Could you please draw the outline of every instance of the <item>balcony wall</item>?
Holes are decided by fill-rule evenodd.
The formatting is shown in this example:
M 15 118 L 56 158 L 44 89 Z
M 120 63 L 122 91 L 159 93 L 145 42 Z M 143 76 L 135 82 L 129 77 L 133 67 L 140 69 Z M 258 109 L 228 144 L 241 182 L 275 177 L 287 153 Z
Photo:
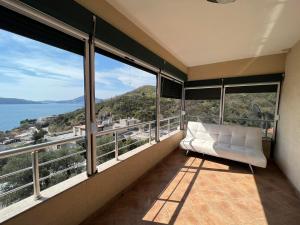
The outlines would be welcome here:
M 275 73 L 281 73 L 285 71 L 285 65 L 286 55 L 284 52 L 283 54 L 279 54 L 250 58 L 223 62 L 204 65 L 192 67 L 189 68 L 188 73 L 188 80 L 215 79 L 213 78 L 227 77 L 243 76 L 252 75 L 259 75 Z
M 300 90 L 300 42 L 300 41 L 292 48 L 287 57 L 286 64 L 286 69 L 285 78 L 283 83 L 282 88 L 280 103 L 280 118 L 278 126 L 277 139 L 275 155 L 276 160 L 278 164 L 294 186 L 300 191 L 300 164 L 299 162 L 300 156 Z
M 2 224 L 9 225 L 33 225 L 31 224 L 48 225 L 52 224 L 59 225 L 72 225 L 80 223 L 90 215 L 108 203 L 136 181 L 144 174 L 153 167 L 171 152 L 178 147 L 180 141 L 183 137 L 183 131 L 175 131 L 161 138 L 161 142 L 154 144 L 146 144 L 121 156 L 119 161 L 113 160 L 103 164 L 99 167 L 99 173 L 91 177 L 87 178 L 85 174 L 81 174 L 48 189 L 41 193 L 44 198 L 41 202 L 35 201 L 31 197 L 1 210 L 1 219 L 0 224 L 5 218 L 12 217 Z M 76 183 L 76 179 L 81 182 L 67 189 L 66 187 Z M 47 200 L 46 198 L 52 195 L 56 195 Z M 24 211 L 27 206 L 28 209 Z

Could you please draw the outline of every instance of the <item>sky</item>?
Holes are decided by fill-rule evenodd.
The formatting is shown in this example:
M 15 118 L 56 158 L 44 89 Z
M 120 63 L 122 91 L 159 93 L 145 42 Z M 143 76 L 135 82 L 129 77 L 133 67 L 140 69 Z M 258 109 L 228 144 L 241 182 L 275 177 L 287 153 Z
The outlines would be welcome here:
M 76 98 L 84 94 L 83 57 L 67 51 L 5 31 L 0 28 L 0 97 L 11 98 L 20 98 L 30 100 L 64 100 Z M 95 73 L 96 97 L 100 99 L 104 99 L 125 93 L 143 85 L 155 85 L 155 76 L 146 72 L 96 53 L 95 62 Z

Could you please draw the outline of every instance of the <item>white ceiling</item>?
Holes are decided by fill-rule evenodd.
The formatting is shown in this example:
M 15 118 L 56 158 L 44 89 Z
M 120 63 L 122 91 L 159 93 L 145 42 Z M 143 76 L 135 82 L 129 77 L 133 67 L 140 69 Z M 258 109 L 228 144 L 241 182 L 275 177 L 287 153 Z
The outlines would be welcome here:
M 210 3 L 205 0 L 105 0 L 170 52 L 188 67 L 224 61 L 281 53 L 286 49 L 291 48 L 300 38 L 300 0 L 238 0 L 234 3 L 226 4 L 218 4 Z

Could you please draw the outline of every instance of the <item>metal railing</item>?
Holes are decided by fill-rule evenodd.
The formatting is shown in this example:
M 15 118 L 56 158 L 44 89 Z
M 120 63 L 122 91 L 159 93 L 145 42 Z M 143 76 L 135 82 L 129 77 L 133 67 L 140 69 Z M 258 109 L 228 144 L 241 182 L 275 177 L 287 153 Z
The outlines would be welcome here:
M 227 124 L 233 124 L 231 123 L 238 124 L 244 126 L 251 126 L 258 127 L 262 129 L 263 138 L 274 138 L 274 132 L 273 134 L 274 128 L 274 120 L 264 119 L 258 119 L 240 118 L 229 118 L 225 117 L 224 119 L 224 123 Z M 269 129 L 271 129 L 271 133 L 269 133 Z
M 180 116 L 174 116 L 172 117 L 171 117 L 163 119 L 160 120 L 160 136 L 162 136 L 166 135 L 180 127 Z
M 96 149 L 97 151 L 97 160 L 104 159 L 102 158 L 107 157 L 107 159 L 111 159 L 112 157 L 109 158 L 108 156 L 114 154 L 113 157 L 117 160 L 122 150 L 135 145 L 139 143 L 150 143 L 153 139 L 153 134 L 155 134 L 155 127 L 156 121 L 150 121 L 146 122 L 134 124 L 123 127 L 112 129 L 101 131 L 96 134 L 97 144 Z M 132 140 L 133 142 L 123 145 L 122 146 L 122 142 L 128 140 Z M 138 131 L 135 130 L 138 128 Z
M 7 158 L 25 154 L 27 153 L 31 153 L 31 166 L 14 171 L 4 174 L 1 173 L 0 178 L 0 184 L 2 180 L 19 174 L 25 172 L 32 170 L 32 182 L 30 182 L 6 191 L 2 191 L 0 194 L 0 198 L 4 197 L 8 195 L 21 190 L 28 187 L 33 186 L 33 190 L 35 199 L 39 199 L 41 197 L 40 193 L 41 187 L 41 182 L 52 177 L 70 170 L 85 166 L 86 165 L 85 161 L 79 163 L 75 163 L 75 164 L 69 167 L 53 172 L 46 176 L 40 178 L 40 172 L 41 168 L 52 163 L 60 161 L 72 157 L 86 153 L 86 150 L 82 150 L 53 159 L 43 162 L 39 162 L 39 153 L 43 151 L 61 151 L 61 149 L 49 149 L 49 147 L 58 146 L 84 140 L 84 137 L 80 136 L 76 136 L 78 137 L 74 137 L 62 140 L 43 143 L 24 147 L 17 148 L 0 152 L 0 159 L 5 159 Z
M 31 182 L 23 183 L 10 189 L 0 192 L 0 199 L 11 194 L 29 187 L 33 188 L 33 195 L 35 199 L 39 199 L 41 196 L 41 190 L 47 180 L 52 177 L 61 174 L 70 170 L 80 168 L 87 165 L 86 159 L 79 161 L 73 163 L 67 167 L 63 168 L 60 165 L 64 164 L 63 160 L 72 159 L 71 157 L 82 155 L 86 156 L 86 150 L 82 146 L 74 152 L 69 152 L 65 155 L 60 155 L 59 157 L 46 160 L 41 160 L 44 153 L 47 152 L 57 152 L 62 150 L 57 146 L 60 146 L 71 143 L 78 145 L 78 143 L 86 143 L 86 136 L 77 136 L 71 138 L 23 147 L 13 149 L 0 152 L 0 160 L 27 154 L 31 154 L 31 157 L 28 156 L 28 165 L 20 165 L 26 168 L 21 168 L 15 171 L 4 172 L 0 170 L 0 185 L 6 184 L 2 179 L 11 179 L 12 176 L 20 175 L 22 173 L 28 173 L 31 171 L 30 176 Z M 96 146 L 96 153 L 96 159 L 103 163 L 100 159 L 106 158 L 111 159 L 115 158 L 117 161 L 119 156 L 135 148 L 147 143 L 151 143 L 155 139 L 156 121 L 148 121 L 150 122 L 139 123 L 123 127 L 101 131 L 96 133 L 96 141 L 100 138 L 99 142 Z M 165 123 L 165 125 L 161 126 L 159 132 L 164 135 L 178 129 L 180 122 L 180 116 L 176 116 L 160 120 L 160 123 Z M 41 170 L 45 172 L 46 166 L 53 163 L 58 163 L 55 171 L 52 169 L 42 176 L 41 175 Z M 105 147 L 107 151 L 102 151 Z M 66 147 L 63 149 L 67 149 L 70 147 Z M 109 155 L 114 156 L 109 158 Z
M 199 121 L 206 123 L 213 123 L 218 124 L 220 120 L 219 119 L 219 115 L 215 115 L 214 117 L 214 115 L 207 117 L 208 116 L 204 116 L 206 117 L 202 116 L 186 115 L 186 121 L 192 121 L 201 122 Z
M 130 151 L 132 146 L 137 147 L 146 143 L 151 143 L 154 139 L 155 132 L 156 128 L 156 121 L 151 121 L 147 122 L 139 123 L 120 128 L 111 129 L 102 131 L 96 134 L 96 139 L 98 138 L 96 149 L 97 149 L 97 159 L 102 163 L 113 158 L 117 160 L 121 153 L 125 154 L 123 153 Z M 161 126 L 159 130 L 160 136 L 168 134 L 173 131 L 177 129 L 180 124 L 180 116 L 175 116 L 160 120 L 160 123 L 166 123 L 165 125 Z M 129 143 L 125 142 L 129 140 L 131 141 Z M 174 129 L 174 125 L 176 125 L 176 129 Z M 128 133 L 132 133 L 128 135 Z M 138 130 L 135 129 L 138 128 Z

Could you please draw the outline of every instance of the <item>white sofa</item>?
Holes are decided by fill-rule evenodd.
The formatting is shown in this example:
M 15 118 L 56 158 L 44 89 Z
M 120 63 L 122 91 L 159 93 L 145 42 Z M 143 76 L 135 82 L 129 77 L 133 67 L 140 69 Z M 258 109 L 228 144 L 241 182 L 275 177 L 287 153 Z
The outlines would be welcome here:
M 255 166 L 265 168 L 267 164 L 266 158 L 262 150 L 262 136 L 260 128 L 226 125 L 220 125 L 197 122 L 188 122 L 186 137 L 180 143 L 181 148 L 188 151 L 192 151 L 214 156 L 237 161 L 249 164 L 249 165 L 253 173 L 252 165 Z

